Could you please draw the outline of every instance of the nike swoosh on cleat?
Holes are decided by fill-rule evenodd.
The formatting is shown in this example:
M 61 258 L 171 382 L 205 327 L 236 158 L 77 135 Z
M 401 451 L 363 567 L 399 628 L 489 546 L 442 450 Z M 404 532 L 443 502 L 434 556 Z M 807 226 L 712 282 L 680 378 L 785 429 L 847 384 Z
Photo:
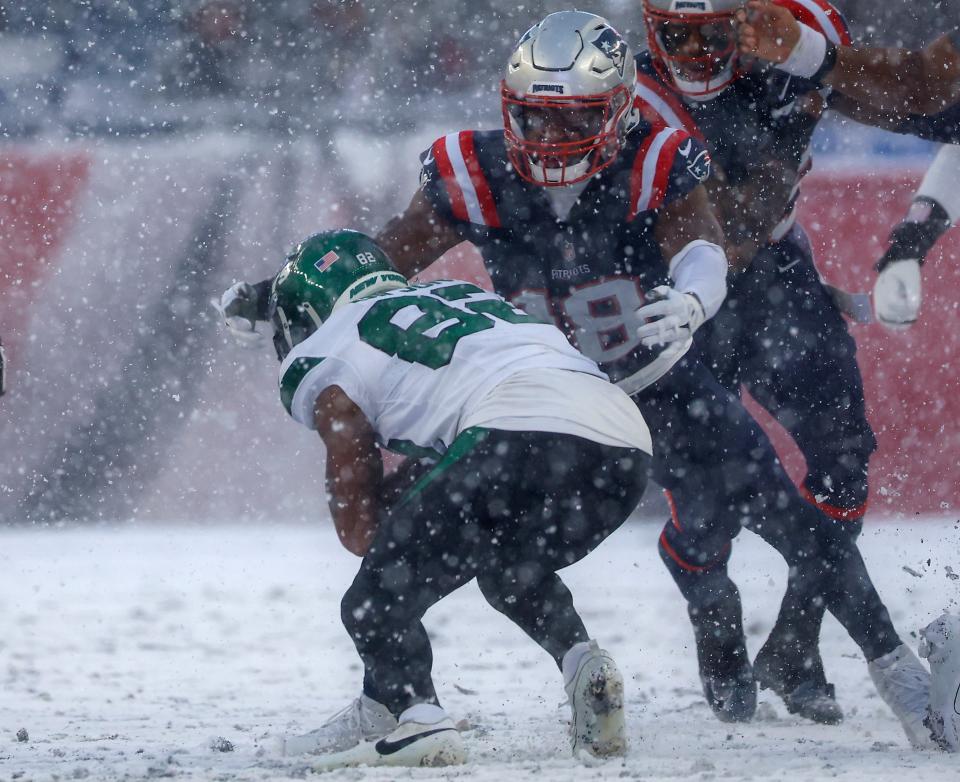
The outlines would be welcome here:
M 779 266 L 777 267 L 780 272 L 784 272 L 790 269 L 799 263 L 801 259 L 797 259 L 784 266 Z
M 380 740 L 375 744 L 375 748 L 378 753 L 382 755 L 388 755 L 393 754 L 421 739 L 434 734 L 447 731 L 454 730 L 453 728 L 440 728 L 415 734 L 396 741 L 389 741 L 385 738 Z

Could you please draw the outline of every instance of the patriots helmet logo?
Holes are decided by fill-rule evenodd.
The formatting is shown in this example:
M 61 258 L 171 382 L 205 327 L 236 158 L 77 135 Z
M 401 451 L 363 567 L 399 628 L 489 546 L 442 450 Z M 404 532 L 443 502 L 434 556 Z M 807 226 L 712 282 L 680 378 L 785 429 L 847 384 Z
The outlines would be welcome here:
M 699 183 L 703 183 L 710 177 L 712 161 L 708 150 L 703 150 L 687 165 L 687 170 Z
M 612 61 L 622 78 L 626 64 L 627 44 L 617 32 L 612 27 L 606 27 L 603 31 L 592 43 Z

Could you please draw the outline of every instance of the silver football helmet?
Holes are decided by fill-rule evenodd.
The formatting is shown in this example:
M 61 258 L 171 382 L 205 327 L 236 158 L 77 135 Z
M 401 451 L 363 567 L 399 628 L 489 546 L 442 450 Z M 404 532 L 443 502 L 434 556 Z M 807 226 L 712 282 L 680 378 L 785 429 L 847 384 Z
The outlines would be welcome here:
M 660 74 L 674 89 L 692 100 L 705 101 L 714 98 L 742 74 L 738 66 L 734 15 L 743 5 L 743 0 L 643 0 L 644 17 L 647 29 L 648 41 L 654 64 Z
M 588 12 L 564 11 L 549 15 L 523 35 L 509 59 L 501 90 L 506 143 L 510 162 L 520 177 L 543 186 L 563 186 L 584 180 L 615 161 L 627 134 L 639 121 L 639 114 L 632 106 L 636 75 L 633 53 L 624 39 L 604 18 Z

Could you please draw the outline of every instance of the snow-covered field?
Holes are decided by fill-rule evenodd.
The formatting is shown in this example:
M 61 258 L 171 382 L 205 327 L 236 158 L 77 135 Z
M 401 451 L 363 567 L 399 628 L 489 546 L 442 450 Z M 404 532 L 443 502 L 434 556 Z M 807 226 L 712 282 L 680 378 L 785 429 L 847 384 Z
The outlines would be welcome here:
M 273 755 L 271 735 L 308 730 L 359 692 L 360 664 L 338 621 L 339 596 L 352 577 L 356 562 L 339 548 L 328 525 L 145 527 L 131 524 L 108 528 L 0 532 L 0 780 L 139 779 L 249 780 L 303 778 L 306 763 Z M 638 522 L 628 526 L 566 574 L 589 628 L 614 655 L 627 679 L 630 750 L 626 759 L 585 768 L 568 756 L 561 682 L 551 660 L 483 602 L 471 583 L 426 616 L 435 644 L 436 682 L 447 710 L 470 725 L 464 736 L 472 759 L 465 768 L 428 770 L 355 769 L 326 775 L 337 780 L 450 779 L 510 780 L 667 779 L 806 779 L 883 780 L 960 779 L 960 757 L 910 752 L 894 719 L 875 695 L 858 651 L 831 618 L 825 623 L 823 652 L 848 718 L 838 729 L 794 720 L 774 697 L 765 692 L 756 722 L 734 727 L 717 723 L 701 698 L 686 613 L 655 553 L 656 527 Z M 866 558 L 903 634 L 911 633 L 946 608 L 960 612 L 960 521 L 949 519 L 869 524 L 862 540 Z M 775 614 L 786 570 L 758 540 L 746 532 L 735 547 L 733 570 L 743 592 L 751 652 L 756 651 Z

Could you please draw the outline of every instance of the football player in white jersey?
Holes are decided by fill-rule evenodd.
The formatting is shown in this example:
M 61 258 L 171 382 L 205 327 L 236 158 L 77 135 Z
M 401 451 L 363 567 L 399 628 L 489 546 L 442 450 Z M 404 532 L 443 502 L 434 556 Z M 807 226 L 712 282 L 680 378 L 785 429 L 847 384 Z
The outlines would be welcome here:
M 446 281 L 410 286 L 372 239 L 351 230 L 317 234 L 299 245 L 272 283 L 269 306 L 280 367 L 280 397 L 293 419 L 321 434 L 327 451 L 326 477 L 331 513 L 342 544 L 363 559 L 357 576 L 343 598 L 341 617 L 364 663 L 362 695 L 318 730 L 285 740 L 285 752 L 321 754 L 316 769 L 361 765 L 444 765 L 464 762 L 465 750 L 454 724 L 441 707 L 431 679 L 432 650 L 421 619 L 428 608 L 474 577 L 495 607 L 509 601 L 511 616 L 519 605 L 544 632 L 538 640 L 559 666 L 572 707 L 572 750 L 602 757 L 624 754 L 623 681 L 611 657 L 590 638 L 557 571 L 583 557 L 626 520 L 644 491 L 651 438 L 638 408 L 553 326 L 540 323 L 497 296 L 465 282 Z M 383 507 L 383 469 L 378 445 L 404 454 L 431 454 L 439 461 L 389 507 Z

